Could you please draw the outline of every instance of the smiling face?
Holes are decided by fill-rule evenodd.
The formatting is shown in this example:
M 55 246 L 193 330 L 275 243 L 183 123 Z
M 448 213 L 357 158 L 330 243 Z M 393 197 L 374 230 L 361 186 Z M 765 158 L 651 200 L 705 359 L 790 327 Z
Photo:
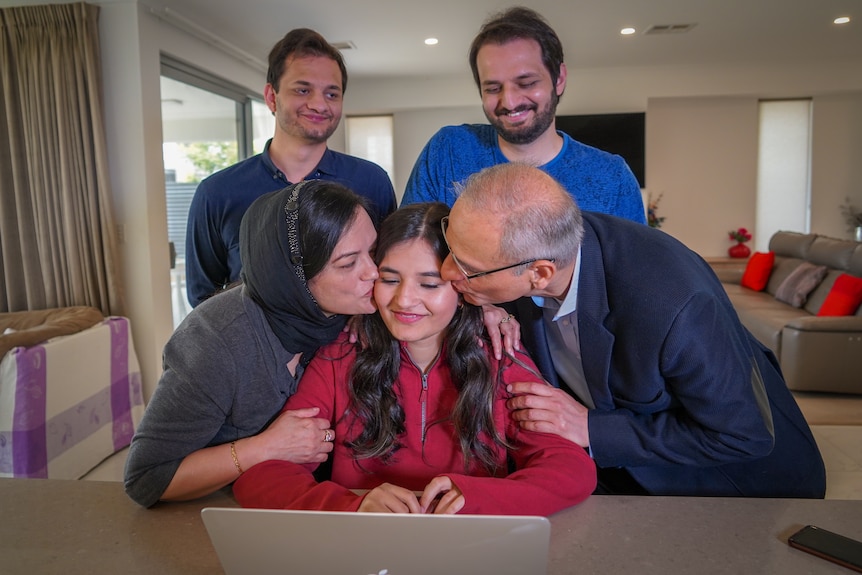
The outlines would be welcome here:
M 533 142 L 549 130 L 553 130 L 556 107 L 565 86 L 565 74 L 563 69 L 555 86 L 548 71 L 543 64 L 540 45 L 532 40 L 516 39 L 503 44 L 487 43 L 478 50 L 476 62 L 484 113 L 502 139 L 513 144 L 527 144 Z
M 357 208 L 356 217 L 338 241 L 326 266 L 308 282 L 308 287 L 324 314 L 331 316 L 336 314 L 351 315 L 373 313 L 375 309 L 373 298 L 374 283 L 378 276 L 378 272 L 372 256 L 376 243 L 377 233 L 370 218 L 363 208 Z
M 458 307 L 459 296 L 450 283 L 441 279 L 440 274 L 441 262 L 427 242 L 420 238 L 393 245 L 380 261 L 379 270 L 380 276 L 374 286 L 374 297 L 382 319 L 396 340 L 407 342 L 410 353 L 417 361 L 431 360 L 437 355 L 448 327 Z
M 267 105 L 275 117 L 278 131 L 307 142 L 318 143 L 325 142 L 336 130 L 342 114 L 343 96 L 341 71 L 337 63 L 330 58 L 319 56 L 307 56 L 305 57 L 288 57 L 284 72 L 280 79 L 277 93 L 269 83 L 265 87 L 264 94 Z

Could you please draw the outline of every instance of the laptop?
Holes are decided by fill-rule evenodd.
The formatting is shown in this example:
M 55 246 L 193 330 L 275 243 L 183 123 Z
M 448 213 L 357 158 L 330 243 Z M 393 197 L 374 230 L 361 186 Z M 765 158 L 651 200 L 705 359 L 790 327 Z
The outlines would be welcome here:
M 202 509 L 201 516 L 226 575 L 312 574 L 339 575 L 439 575 L 461 573 L 488 573 L 496 575 L 522 575 L 545 574 L 547 570 L 550 530 L 548 518 L 535 516 L 439 515 L 211 508 Z

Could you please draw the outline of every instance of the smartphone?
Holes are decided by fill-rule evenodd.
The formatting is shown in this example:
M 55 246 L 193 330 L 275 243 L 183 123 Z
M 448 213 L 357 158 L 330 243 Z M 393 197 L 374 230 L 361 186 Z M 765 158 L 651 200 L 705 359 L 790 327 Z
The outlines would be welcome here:
M 862 542 L 834 533 L 809 524 L 789 537 L 788 544 L 792 547 L 802 550 L 856 571 L 862 572 Z

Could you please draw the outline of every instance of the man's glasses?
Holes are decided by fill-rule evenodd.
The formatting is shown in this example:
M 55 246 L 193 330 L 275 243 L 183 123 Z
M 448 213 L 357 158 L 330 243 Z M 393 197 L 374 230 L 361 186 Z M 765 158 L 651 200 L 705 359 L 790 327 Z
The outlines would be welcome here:
M 552 258 L 536 258 L 529 259 L 513 264 L 491 270 L 474 273 L 468 273 L 452 251 L 446 236 L 446 229 L 448 225 L 449 216 L 446 216 L 441 219 L 441 226 L 443 238 L 446 243 L 453 261 L 460 272 L 468 282 L 473 279 L 535 262 L 541 259 L 546 259 L 552 262 L 556 261 Z

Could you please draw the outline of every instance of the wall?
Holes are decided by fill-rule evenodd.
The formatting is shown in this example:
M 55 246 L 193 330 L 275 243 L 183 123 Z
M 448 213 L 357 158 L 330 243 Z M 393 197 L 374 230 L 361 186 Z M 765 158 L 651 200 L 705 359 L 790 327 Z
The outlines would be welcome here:
M 155 17 L 146 5 L 135 0 L 101 2 L 100 27 L 109 169 L 117 223 L 121 230 L 121 262 L 126 294 L 127 314 L 131 320 L 135 345 L 141 367 L 145 400 L 151 396 L 162 370 L 161 352 L 172 331 L 169 256 L 163 163 L 161 152 L 161 108 L 159 84 L 161 51 L 167 52 L 204 69 L 215 72 L 239 84 L 261 90 L 265 82 L 264 74 L 181 32 Z
M 666 218 L 661 229 L 677 238 L 703 256 L 725 256 L 729 243 L 726 232 L 739 227 L 753 228 L 755 223 L 757 174 L 758 102 L 756 98 L 729 97 L 725 98 L 658 98 L 649 100 L 646 114 L 647 134 L 646 183 L 654 199 L 662 193 L 658 213 Z
M 814 101 L 813 112 L 814 116 L 812 137 L 811 184 L 813 198 L 811 216 L 811 230 L 843 238 L 853 238 L 852 233 L 848 230 L 838 208 L 848 197 L 857 209 L 862 209 L 862 91 L 817 97 Z
M 704 256 L 724 256 L 729 245 L 726 232 L 741 226 L 753 230 L 760 249 L 765 249 L 767 238 L 757 238 L 755 223 L 757 188 L 758 98 L 724 97 L 720 98 L 650 98 L 647 109 L 647 187 L 654 197 L 663 193 L 658 213 L 667 218 L 661 228 Z M 852 238 L 840 214 L 839 207 L 846 197 L 858 208 L 862 208 L 862 109 L 862 91 L 840 94 L 813 97 L 812 115 L 810 231 L 840 238 Z
M 419 154 L 430 137 L 442 126 L 451 124 L 472 123 L 485 123 L 486 119 L 479 105 L 465 107 L 435 108 L 420 110 L 407 110 L 394 113 L 394 155 L 395 177 L 394 187 L 400 202 L 414 163 Z

